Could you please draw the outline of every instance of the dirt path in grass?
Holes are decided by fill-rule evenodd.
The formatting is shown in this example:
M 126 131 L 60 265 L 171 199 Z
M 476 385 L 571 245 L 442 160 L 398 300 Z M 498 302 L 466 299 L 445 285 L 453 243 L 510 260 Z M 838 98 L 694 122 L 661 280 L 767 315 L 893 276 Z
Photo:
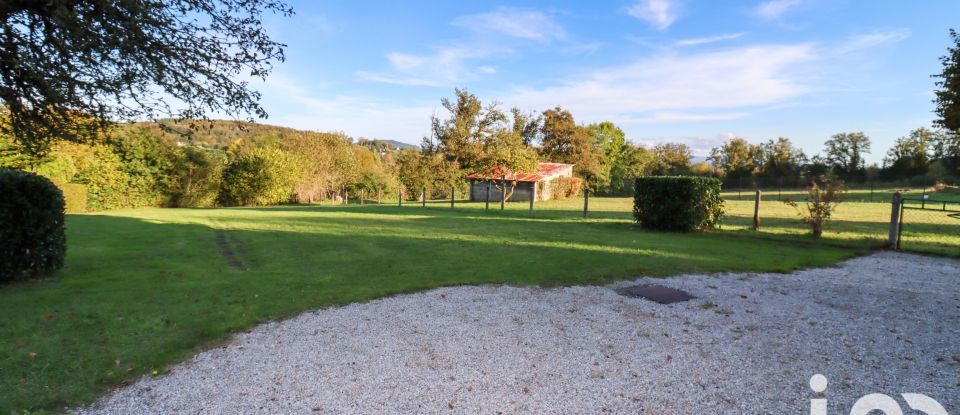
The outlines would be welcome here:
M 612 287 L 577 287 L 547 289 L 495 286 L 446 288 L 306 313 L 286 321 L 268 324 L 238 336 L 225 347 L 204 352 L 157 378 L 145 378 L 106 397 L 81 413 L 596 413 L 809 413 L 810 399 L 817 397 L 808 385 L 812 375 L 823 374 L 829 382 L 825 394 L 831 414 L 847 414 L 857 398 L 870 393 L 890 394 L 909 413 L 900 393 L 923 393 L 941 402 L 950 414 L 960 412 L 960 261 L 892 253 L 881 253 L 841 263 L 838 267 L 806 270 L 788 274 L 689 275 L 665 279 L 641 279 L 616 286 L 653 282 L 685 290 L 698 298 L 669 306 L 619 295 Z

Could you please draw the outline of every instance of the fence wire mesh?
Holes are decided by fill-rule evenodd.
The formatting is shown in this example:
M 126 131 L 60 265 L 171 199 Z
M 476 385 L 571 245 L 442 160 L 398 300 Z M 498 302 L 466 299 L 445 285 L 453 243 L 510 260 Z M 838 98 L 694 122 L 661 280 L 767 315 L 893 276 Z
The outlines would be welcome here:
M 960 256 L 960 201 L 954 200 L 938 200 L 934 198 L 919 197 L 921 198 L 904 198 L 901 207 L 901 215 L 898 244 L 900 249 L 946 255 Z

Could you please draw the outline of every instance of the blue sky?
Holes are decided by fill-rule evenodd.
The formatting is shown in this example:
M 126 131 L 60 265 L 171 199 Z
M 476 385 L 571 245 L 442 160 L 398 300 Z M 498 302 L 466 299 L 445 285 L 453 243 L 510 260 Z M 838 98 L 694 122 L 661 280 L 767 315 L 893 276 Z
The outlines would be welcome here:
M 874 140 L 870 161 L 879 161 L 894 139 L 932 122 L 933 74 L 940 71 L 939 57 L 946 53 L 950 25 L 960 30 L 960 1 L 747 0 L 743 1 L 670 0 L 525 2 L 417 1 L 301 1 L 291 2 L 297 14 L 292 18 L 270 17 L 266 27 L 277 40 L 287 44 L 287 61 L 278 65 L 265 83 L 257 85 L 270 118 L 263 122 L 310 130 L 341 131 L 355 137 L 392 139 L 415 144 L 429 132 L 429 116 L 442 110 L 439 99 L 452 96 L 454 87 L 466 88 L 486 102 L 499 101 L 502 106 L 541 111 L 558 105 L 570 110 L 580 124 L 609 120 L 621 126 L 633 142 L 650 145 L 662 141 L 687 142 L 700 156 L 732 135 L 758 142 L 785 135 L 813 155 L 833 132 L 864 131 Z

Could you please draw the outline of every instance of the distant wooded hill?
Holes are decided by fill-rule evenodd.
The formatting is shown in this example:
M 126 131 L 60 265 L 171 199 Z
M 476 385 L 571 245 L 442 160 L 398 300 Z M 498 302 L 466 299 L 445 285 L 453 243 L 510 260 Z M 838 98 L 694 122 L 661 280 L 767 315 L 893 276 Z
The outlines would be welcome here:
M 160 138 L 169 143 L 188 143 L 208 147 L 225 148 L 240 140 L 262 141 L 275 140 L 319 134 L 331 134 L 273 125 L 230 120 L 186 121 L 161 120 L 156 122 L 137 122 L 123 125 L 119 128 L 125 128 L 146 130 L 149 134 Z M 412 148 L 418 147 L 394 140 L 385 140 L 360 138 L 352 141 L 358 144 L 374 147 L 391 147 L 395 149 Z M 346 138 L 346 134 L 333 132 Z

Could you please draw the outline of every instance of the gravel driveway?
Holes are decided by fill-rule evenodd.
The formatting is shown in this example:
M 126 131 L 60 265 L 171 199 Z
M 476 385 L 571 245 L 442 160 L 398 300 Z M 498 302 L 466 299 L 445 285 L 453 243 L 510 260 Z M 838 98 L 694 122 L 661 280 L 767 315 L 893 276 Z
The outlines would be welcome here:
M 827 376 L 830 414 L 847 414 L 856 398 L 873 392 L 891 395 L 907 408 L 898 394 L 909 392 L 923 393 L 941 402 L 951 414 L 960 412 L 960 261 L 892 253 L 881 253 L 841 263 L 838 267 L 806 270 L 789 274 L 741 274 L 689 275 L 663 279 L 642 279 L 617 285 L 652 282 L 686 290 L 698 298 L 669 306 L 622 296 L 609 287 L 523 288 L 504 286 L 453 287 L 310 312 L 236 336 L 227 346 L 204 352 L 157 378 L 145 378 L 106 397 L 80 413 L 565 413 L 634 413 L 657 414 L 729 413 L 809 413 L 809 400 L 815 397 L 807 383 L 815 373 Z

